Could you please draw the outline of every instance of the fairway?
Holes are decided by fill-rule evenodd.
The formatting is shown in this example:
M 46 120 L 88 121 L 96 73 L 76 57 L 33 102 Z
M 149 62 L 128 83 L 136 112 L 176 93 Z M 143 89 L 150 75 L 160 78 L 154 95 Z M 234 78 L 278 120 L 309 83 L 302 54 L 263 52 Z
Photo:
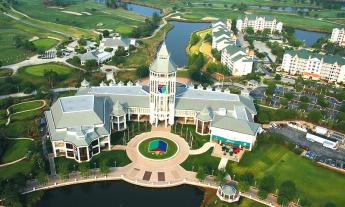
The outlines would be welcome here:
M 44 72 L 52 70 L 53 71 L 60 75 L 67 75 L 71 73 L 72 71 L 73 70 L 69 67 L 64 65 L 58 64 L 50 63 L 48 64 L 36 65 L 25 67 L 22 69 L 20 70 L 24 70 L 24 72 L 30 75 L 42 77 L 44 76 Z
M 50 49 L 55 46 L 58 42 L 58 40 L 49 38 L 44 38 L 40 39 L 33 41 L 33 43 L 36 47 L 38 50 L 45 51 Z
M 305 199 L 314 206 L 322 206 L 328 202 L 332 202 L 339 206 L 345 202 L 345 198 L 342 194 L 345 184 L 344 175 L 319 166 L 311 161 L 304 158 L 292 152 L 281 144 L 276 144 L 271 140 L 259 140 L 255 148 L 252 152 L 246 152 L 239 164 L 231 162 L 227 165 L 237 174 L 242 174 L 246 172 L 251 172 L 255 175 L 256 179 L 259 179 L 266 175 L 271 175 L 275 177 L 276 181 L 276 187 L 278 187 L 283 181 L 292 180 L 296 185 L 299 197 Z M 261 139 L 262 137 L 257 138 Z
M 25 156 L 27 153 L 31 145 L 33 145 L 33 141 L 29 140 L 11 140 L 2 158 L 0 163 L 9 163 L 17 160 Z
M 19 173 L 28 174 L 31 172 L 32 168 L 34 165 L 33 161 L 29 160 L 24 160 L 17 163 L 4 167 L 1 168 L 0 173 L 0 178 L 3 179 L 10 178 L 17 175 Z

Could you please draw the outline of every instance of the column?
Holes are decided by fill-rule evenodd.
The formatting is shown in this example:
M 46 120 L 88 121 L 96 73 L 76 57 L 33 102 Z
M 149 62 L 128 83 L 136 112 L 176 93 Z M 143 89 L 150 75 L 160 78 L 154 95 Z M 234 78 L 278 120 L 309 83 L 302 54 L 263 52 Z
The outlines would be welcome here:
M 187 117 L 184 117 L 184 123 L 187 124 Z
M 117 131 L 120 131 L 120 122 L 119 124 L 120 120 L 120 117 L 117 117 Z
M 80 151 L 78 146 L 77 151 L 78 157 L 77 155 L 78 158 L 79 163 L 80 161 Z
M 53 151 L 54 153 L 54 157 L 57 157 L 55 146 L 55 142 L 52 142 Z M 65 151 L 66 151 L 66 150 L 65 149 Z
M 111 150 L 111 146 L 110 135 L 108 135 L 108 149 Z
M 90 159 L 89 146 L 86 147 L 87 151 L 87 161 L 91 160 Z
M 201 134 L 204 134 L 204 124 L 205 124 L 203 120 L 202 123 L 202 127 Z

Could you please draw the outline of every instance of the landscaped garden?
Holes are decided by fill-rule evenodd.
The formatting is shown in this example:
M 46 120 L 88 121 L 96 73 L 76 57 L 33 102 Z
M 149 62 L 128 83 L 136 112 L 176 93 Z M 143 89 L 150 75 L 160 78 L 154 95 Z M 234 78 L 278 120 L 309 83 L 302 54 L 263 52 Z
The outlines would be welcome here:
M 9 109 L 11 113 L 15 113 L 19 112 L 33 109 L 38 108 L 42 106 L 43 106 L 44 102 L 40 100 L 37 100 L 33 101 L 27 102 L 16 104 L 10 107 Z
M 62 64 L 52 63 L 47 63 L 49 64 L 34 65 L 22 68 L 21 70 L 26 73 L 30 75 L 41 77 L 43 77 L 46 71 L 51 71 L 55 72 L 59 75 L 68 75 L 72 73 L 73 71 L 73 69 L 69 67 Z
M 27 155 L 28 152 L 30 148 L 33 144 L 33 141 L 29 140 L 12 140 L 10 141 L 9 141 L 8 145 L 4 154 L 1 158 L 0 162 L 1 164 L 8 163 L 15 161 Z
M 173 156 L 177 153 L 178 149 L 178 147 L 176 143 L 168 139 L 164 138 L 157 137 L 155 138 L 150 138 L 145 140 L 140 143 L 138 148 L 140 153 L 144 156 L 151 159 L 165 159 L 169 158 Z
M 220 162 L 220 158 L 212 156 L 211 153 L 212 155 L 213 147 L 206 152 L 202 154 L 196 155 L 190 155 L 181 165 L 183 168 L 189 171 L 197 171 L 200 169 L 198 168 L 203 168 L 207 174 L 211 175 L 212 173 L 217 171 L 219 162 Z
M 146 121 L 142 122 L 132 121 L 128 121 L 127 124 L 127 129 L 123 131 L 118 131 L 111 134 L 111 145 L 126 145 L 127 142 L 134 137 L 139 134 L 146 132 L 151 131 L 151 125 L 150 123 Z
M 210 135 L 201 135 L 197 133 L 196 132 L 196 131 L 195 125 L 185 124 L 176 124 L 171 127 L 171 132 L 177 134 L 182 137 L 189 143 L 192 141 L 192 149 L 197 149 L 201 147 L 206 143 L 210 141 Z

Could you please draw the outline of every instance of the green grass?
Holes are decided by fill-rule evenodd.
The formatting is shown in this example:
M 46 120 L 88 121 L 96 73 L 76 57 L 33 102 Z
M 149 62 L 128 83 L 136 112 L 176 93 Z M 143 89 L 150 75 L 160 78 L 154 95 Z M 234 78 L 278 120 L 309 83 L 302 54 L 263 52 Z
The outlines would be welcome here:
M 126 35 L 130 33 L 134 27 L 140 25 L 144 21 L 144 17 L 130 11 L 127 11 L 121 8 L 115 9 L 108 8 L 104 5 L 98 4 L 93 0 L 89 0 L 81 1 L 66 7 L 62 9 L 51 7 L 44 5 L 43 1 L 39 0 L 33 0 L 29 2 L 24 0 L 19 0 L 19 3 L 15 5 L 15 9 L 16 9 L 38 20 L 41 20 L 52 24 L 52 23 L 65 26 L 76 27 L 85 29 L 89 30 L 94 29 L 113 29 Z M 77 15 L 65 13 L 62 11 L 70 11 L 80 13 L 83 15 Z M 80 12 L 86 12 L 92 14 L 90 15 L 84 14 Z
M 11 140 L 8 145 L 4 154 L 1 159 L 1 163 L 9 163 L 19 159 L 23 157 L 27 154 L 28 150 L 33 143 L 33 141 L 29 140 Z
M 0 45 L 0 61 L 2 61 L 4 65 L 11 64 L 22 61 L 29 57 L 33 55 L 34 53 L 24 49 L 20 48 L 16 48 L 13 43 L 13 38 L 16 36 L 22 37 L 23 40 L 28 40 L 35 36 L 42 38 L 48 37 L 49 36 L 62 39 L 64 38 L 62 36 L 51 32 L 44 31 L 44 30 L 29 26 L 14 20 L 0 13 L 0 28 L 1 32 Z
M 156 137 L 154 138 L 152 138 L 145 140 L 139 144 L 139 152 L 144 156 L 151 159 L 166 159 L 176 154 L 177 150 L 178 149 L 176 144 L 172 141 L 168 139 L 164 138 Z M 167 149 L 166 153 L 161 153 L 163 154 L 151 152 L 149 150 L 149 146 L 152 141 L 154 141 L 155 140 L 162 140 L 167 143 Z
M 118 167 L 122 167 L 127 165 L 131 163 L 130 159 L 127 156 L 126 151 L 122 150 L 113 150 L 111 151 L 103 151 L 98 155 L 94 156 L 88 163 L 90 164 L 90 168 L 94 168 L 96 162 L 96 167 L 99 168 L 100 164 L 102 161 L 106 161 L 107 165 L 110 167 L 114 167 L 116 161 L 116 166 Z M 55 159 L 55 164 L 57 167 L 57 171 L 59 171 L 59 166 L 63 165 L 67 165 L 68 168 L 70 172 L 74 170 L 78 170 L 78 168 L 80 164 L 75 161 L 76 160 L 66 158 L 64 157 L 58 157 L 56 158 Z M 74 167 L 75 164 L 75 169 Z
M 314 206 L 322 206 L 328 202 L 332 202 L 339 206 L 345 202 L 345 199 L 342 193 L 345 182 L 344 175 L 319 166 L 311 161 L 304 158 L 292 152 L 286 147 L 281 144 L 275 143 L 275 141 L 270 139 L 261 139 L 252 152 L 246 152 L 239 163 L 228 163 L 228 167 L 237 174 L 242 174 L 245 172 L 251 172 L 255 175 L 256 179 L 259 179 L 266 175 L 271 175 L 275 177 L 276 181 L 276 187 L 279 187 L 280 183 L 286 180 L 292 180 L 296 185 L 299 197 L 307 200 Z
M 26 137 L 30 137 L 37 138 L 38 136 L 38 119 L 36 118 L 37 119 L 25 120 L 21 120 L 19 121 L 17 120 L 13 122 L 10 122 L 10 124 L 1 130 L 7 137 L 15 138 Z
M 207 173 L 210 174 L 218 169 L 218 165 L 220 161 L 220 158 L 211 156 L 211 154 L 213 150 L 213 147 L 206 152 L 202 154 L 196 155 L 190 155 L 181 165 L 183 168 L 189 171 L 197 171 L 199 167 L 204 167 Z
M 13 71 L 12 69 L 2 68 L 4 69 L 0 69 L 0 77 L 6 77 L 12 75 Z
M 73 70 L 69 67 L 61 64 L 47 63 L 49 64 L 36 65 L 25 67 L 22 70 L 26 73 L 30 75 L 42 77 L 44 76 L 44 72 L 52 70 L 53 71 L 60 75 L 67 75 L 71 73 L 72 71 Z
M 43 106 L 43 102 L 38 100 L 36 101 L 29 102 L 25 103 L 21 103 L 16 105 L 14 105 L 11 107 L 10 108 L 11 113 L 14 113 L 27 110 L 33 109 Z
M 39 117 L 42 113 L 42 111 L 40 110 L 35 110 L 33 111 L 29 111 L 21 113 L 15 114 L 12 116 L 11 117 L 11 122 L 26 120 L 34 119 Z
M 55 46 L 58 42 L 58 40 L 49 38 L 44 38 L 40 39 L 33 41 L 33 43 L 36 47 L 38 50 L 45 51 L 50 49 Z
M 196 126 L 194 125 L 183 124 L 183 128 L 181 124 L 176 124 L 176 127 L 175 125 L 171 127 L 171 132 L 179 135 L 184 138 L 190 139 L 189 135 L 192 134 L 193 138 L 193 142 L 192 147 L 193 149 L 197 149 L 201 147 L 206 143 L 210 141 L 210 136 L 208 135 L 201 135 L 197 133 L 196 132 Z M 182 131 L 181 129 L 182 127 Z
M 31 160 L 24 160 L 22 161 L 21 161 L 12 165 L 6 166 L 7 167 L 2 167 L 0 171 L 0 178 L 3 179 L 11 178 L 12 177 L 19 173 L 27 174 L 30 173 L 32 168 L 34 164 Z

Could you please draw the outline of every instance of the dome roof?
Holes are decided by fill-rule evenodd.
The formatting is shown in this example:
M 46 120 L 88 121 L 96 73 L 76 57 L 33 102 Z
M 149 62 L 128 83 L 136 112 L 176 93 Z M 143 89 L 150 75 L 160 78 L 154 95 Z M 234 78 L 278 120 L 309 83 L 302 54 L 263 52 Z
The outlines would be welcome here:
M 235 196 L 237 192 L 237 190 L 234 186 L 226 184 L 222 186 L 221 189 L 224 194 L 230 196 Z

